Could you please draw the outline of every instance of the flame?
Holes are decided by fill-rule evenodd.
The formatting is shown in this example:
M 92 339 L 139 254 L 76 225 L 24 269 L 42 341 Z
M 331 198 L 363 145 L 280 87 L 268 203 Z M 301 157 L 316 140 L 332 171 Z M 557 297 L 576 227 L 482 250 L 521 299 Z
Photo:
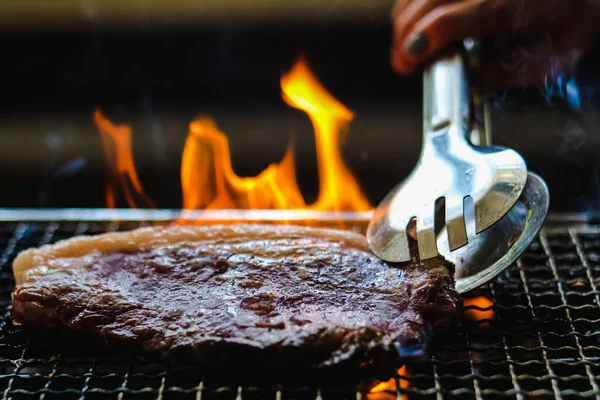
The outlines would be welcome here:
M 284 100 L 288 105 L 306 112 L 310 119 L 314 128 L 317 154 L 319 177 L 319 196 L 311 208 L 318 210 L 349 211 L 370 211 L 372 207 L 354 177 L 345 164 L 340 154 L 340 142 L 354 116 L 352 112 L 329 94 L 312 73 L 304 60 L 299 60 L 287 75 L 282 77 L 281 84 Z
M 318 198 L 314 204 L 307 205 L 297 184 L 293 146 L 289 146 L 285 155 L 279 163 L 274 163 L 255 177 L 240 177 L 233 171 L 228 143 L 226 135 L 218 129 L 214 121 L 207 117 L 200 118 L 191 123 L 182 158 L 181 173 L 184 209 L 304 209 L 338 211 L 370 211 L 372 207 L 342 159 L 340 152 L 340 140 L 354 114 L 331 96 L 315 78 L 304 61 L 299 60 L 289 73 L 280 78 L 284 101 L 292 106 L 306 112 L 312 121 L 315 133 L 320 186 Z
M 146 195 L 138 178 L 133 159 L 132 150 L 132 132 L 130 127 L 126 125 L 114 125 L 97 109 L 94 114 L 94 120 L 100 133 L 105 156 L 109 169 L 109 175 L 106 185 L 106 204 L 108 208 L 116 208 L 119 186 L 130 208 L 137 208 L 139 204 L 144 208 L 155 208 L 155 205 L 150 198 Z
M 297 184 L 294 150 L 292 142 L 280 162 L 271 164 L 259 174 L 253 177 L 240 177 L 233 170 L 228 140 L 210 117 L 204 116 L 196 119 L 190 125 L 182 156 L 180 180 L 182 187 L 184 210 L 212 209 L 265 209 L 294 210 L 301 209 L 323 211 L 369 211 L 373 208 L 343 160 L 339 148 L 354 114 L 324 89 L 303 60 L 299 60 L 291 70 L 280 79 L 283 99 L 291 106 L 306 112 L 312 123 L 315 133 L 319 178 L 319 193 L 315 203 L 307 205 Z M 102 138 L 105 154 L 110 169 L 106 197 L 107 207 L 115 208 L 117 194 L 120 187 L 130 207 L 134 208 L 141 204 L 146 207 L 154 205 L 144 192 L 136 173 L 131 150 L 131 128 L 125 125 L 115 126 L 97 110 L 94 117 Z M 178 223 L 186 218 L 184 213 Z
M 465 308 L 464 313 L 465 317 L 471 320 L 477 321 L 488 320 L 492 320 L 495 316 L 495 311 L 491 308 L 494 306 L 494 302 L 486 296 L 478 296 L 476 297 L 468 298 L 464 298 L 463 303 Z M 471 308 L 476 307 L 478 308 Z
M 190 125 L 190 130 L 183 152 L 181 168 L 181 181 L 183 193 L 183 209 L 292 209 L 306 207 L 302 195 L 296 183 L 293 145 L 289 146 L 285 155 L 281 161 L 270 165 L 256 177 L 243 178 L 236 175 L 232 167 L 229 147 L 227 137 L 217 127 L 214 121 L 208 117 L 197 118 Z
M 395 400 L 400 399 L 404 400 L 408 398 L 406 394 L 398 394 L 398 388 L 396 382 L 396 378 L 393 377 L 387 381 L 382 382 L 371 388 L 367 394 L 366 393 L 367 400 Z M 405 378 L 410 377 L 410 375 L 405 366 L 400 367 L 397 372 L 399 377 L 398 381 L 401 389 L 406 389 L 411 385 L 408 379 Z

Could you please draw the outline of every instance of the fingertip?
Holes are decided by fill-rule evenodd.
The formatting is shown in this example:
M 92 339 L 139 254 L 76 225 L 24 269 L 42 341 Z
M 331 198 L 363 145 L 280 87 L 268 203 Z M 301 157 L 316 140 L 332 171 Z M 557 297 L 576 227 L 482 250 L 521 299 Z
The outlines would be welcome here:
M 404 61 L 406 63 L 416 66 L 428 63 L 440 50 L 439 42 L 438 38 L 434 36 L 429 32 L 425 30 L 416 30 L 408 34 L 406 38 L 397 48 L 399 55 Z
M 410 62 L 403 57 L 402 53 L 395 49 L 391 53 L 391 63 L 394 70 L 398 73 L 404 75 L 408 75 L 414 72 L 416 65 Z
M 404 55 L 404 57 L 410 60 L 416 61 L 420 59 L 426 55 L 430 50 L 431 44 L 429 36 L 423 32 L 413 32 L 401 46 L 400 48 Z

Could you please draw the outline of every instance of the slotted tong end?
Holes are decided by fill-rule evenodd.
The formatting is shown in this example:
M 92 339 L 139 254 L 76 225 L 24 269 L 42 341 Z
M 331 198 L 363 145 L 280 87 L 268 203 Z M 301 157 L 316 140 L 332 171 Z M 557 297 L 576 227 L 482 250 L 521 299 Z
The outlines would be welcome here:
M 472 119 L 473 97 L 467 76 L 467 56 L 464 51 L 440 59 L 426 69 L 423 78 L 423 142 L 420 157 L 415 168 L 409 176 L 389 193 L 374 212 L 367 233 L 367 238 L 372 251 L 379 257 L 390 262 L 405 262 L 411 259 L 407 230 L 410 223 L 416 219 L 416 237 L 420 259 L 429 259 L 439 255 L 437 225 L 447 230 L 447 244 L 452 252 L 468 243 L 468 237 L 465 222 L 465 204 L 474 203 L 475 231 L 479 233 L 487 229 L 503 217 L 516 203 L 524 188 L 527 178 L 527 168 L 523 157 L 512 149 L 491 145 L 489 128 L 479 127 L 480 132 L 475 132 Z M 441 215 L 444 221 L 436 221 L 436 205 L 443 205 Z M 469 139 L 474 135 L 479 145 L 474 145 Z

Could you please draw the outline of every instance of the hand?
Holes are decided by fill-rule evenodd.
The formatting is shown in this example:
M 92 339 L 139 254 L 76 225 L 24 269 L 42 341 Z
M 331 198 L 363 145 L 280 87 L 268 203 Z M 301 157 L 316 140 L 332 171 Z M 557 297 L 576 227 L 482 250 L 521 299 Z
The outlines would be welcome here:
M 483 84 L 490 91 L 515 86 L 538 85 L 555 78 L 571 69 L 585 52 L 591 48 L 600 31 L 600 0 L 396 0 L 393 12 L 393 24 L 392 65 L 399 74 L 411 74 L 424 63 L 430 61 L 437 53 L 448 45 L 469 37 L 476 38 L 493 35 L 495 44 L 484 57 Z

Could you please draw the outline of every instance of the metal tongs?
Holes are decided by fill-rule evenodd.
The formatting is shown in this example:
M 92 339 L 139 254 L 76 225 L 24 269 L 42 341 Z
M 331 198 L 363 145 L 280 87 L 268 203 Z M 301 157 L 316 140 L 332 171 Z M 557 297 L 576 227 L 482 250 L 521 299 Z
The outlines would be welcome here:
M 529 244 L 541 226 L 548 208 L 548 192 L 545 183 L 535 174 L 528 174 L 526 164 L 522 156 L 514 150 L 498 146 L 492 146 L 488 120 L 474 129 L 472 114 L 474 103 L 481 106 L 483 101 L 470 90 L 467 72 L 469 58 L 465 50 L 440 59 L 427 68 L 424 74 L 423 142 L 420 159 L 409 177 L 393 189 L 375 210 L 367 232 L 367 238 L 372 251 L 379 257 L 390 262 L 405 262 L 411 259 L 407 230 L 412 220 L 416 219 L 416 235 L 419 258 L 423 260 L 442 255 L 458 264 L 456 278 L 462 273 L 468 278 L 478 275 L 479 279 L 471 279 L 461 289 L 457 278 L 457 288 L 462 292 L 482 283 L 482 276 L 490 277 L 490 269 L 499 263 L 506 264 L 508 254 L 513 262 L 517 255 L 509 251 L 518 241 L 521 252 Z M 507 215 L 519 201 L 530 211 L 532 193 L 541 213 L 536 213 L 533 221 L 531 212 L 522 213 L 522 206 L 512 215 Z M 436 207 L 441 199 L 445 199 L 445 217 L 443 221 L 436 221 Z M 477 240 L 468 241 L 467 227 L 473 223 Z M 473 199 L 474 212 L 465 208 L 467 198 Z M 468 247 L 469 253 L 457 250 Z M 506 244 L 489 243 L 501 240 Z M 496 250 L 490 250 L 490 245 L 496 245 Z M 529 183 L 529 191 L 523 193 Z M 491 229 L 498 223 L 497 229 Z

